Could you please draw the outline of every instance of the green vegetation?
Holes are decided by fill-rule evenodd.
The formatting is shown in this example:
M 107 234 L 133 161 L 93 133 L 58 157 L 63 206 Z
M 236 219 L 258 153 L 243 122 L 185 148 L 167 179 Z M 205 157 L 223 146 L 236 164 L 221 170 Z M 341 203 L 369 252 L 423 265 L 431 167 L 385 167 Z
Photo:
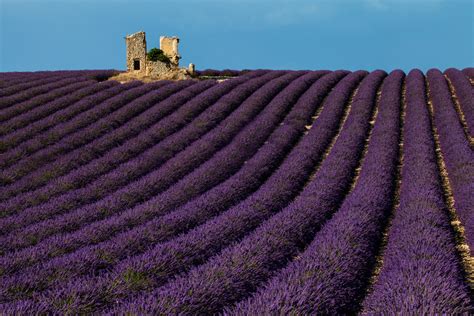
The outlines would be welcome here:
M 169 62 L 170 64 L 170 59 L 165 55 L 161 49 L 156 48 L 152 48 L 147 54 L 147 59 L 151 61 L 160 61 L 168 64 Z

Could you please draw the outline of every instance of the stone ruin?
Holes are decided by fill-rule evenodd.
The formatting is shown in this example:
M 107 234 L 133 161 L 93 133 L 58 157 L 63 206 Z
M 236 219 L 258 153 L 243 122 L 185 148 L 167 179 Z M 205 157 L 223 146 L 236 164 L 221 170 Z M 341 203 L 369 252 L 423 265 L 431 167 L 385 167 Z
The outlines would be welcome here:
M 181 57 L 178 52 L 178 48 L 179 38 L 175 36 L 171 37 L 165 36 L 160 36 L 160 48 L 164 53 L 171 61 L 171 65 L 175 67 L 179 67 L 179 59 L 181 59 Z
M 120 75 L 124 78 L 137 79 L 163 79 L 182 80 L 191 78 L 194 74 L 195 64 L 190 64 L 188 68 L 180 68 L 179 65 L 180 56 L 178 50 L 179 38 L 175 36 L 161 36 L 159 41 L 160 47 L 164 54 L 169 58 L 170 62 L 166 63 L 161 61 L 155 61 L 147 60 L 147 45 L 145 32 L 141 31 L 125 37 L 126 45 L 126 57 L 127 73 Z

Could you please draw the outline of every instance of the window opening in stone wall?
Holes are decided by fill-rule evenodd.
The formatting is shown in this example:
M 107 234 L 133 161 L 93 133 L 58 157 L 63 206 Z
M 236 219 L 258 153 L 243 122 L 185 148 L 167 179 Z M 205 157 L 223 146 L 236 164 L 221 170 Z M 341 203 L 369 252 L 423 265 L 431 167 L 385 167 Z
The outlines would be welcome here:
M 134 60 L 134 64 L 133 64 L 134 66 L 134 70 L 140 70 L 140 60 Z

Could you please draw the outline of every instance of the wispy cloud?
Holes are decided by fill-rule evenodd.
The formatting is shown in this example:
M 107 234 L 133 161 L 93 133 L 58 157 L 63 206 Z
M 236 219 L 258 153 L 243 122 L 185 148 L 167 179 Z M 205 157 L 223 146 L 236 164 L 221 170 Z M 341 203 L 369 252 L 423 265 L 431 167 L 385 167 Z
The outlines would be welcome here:
M 231 0 L 224 1 L 216 0 L 202 0 L 199 4 L 194 0 L 173 0 L 177 2 L 167 0 L 163 0 L 162 6 L 166 12 L 168 7 L 176 8 L 176 2 L 181 4 L 178 10 L 173 9 L 174 15 L 164 15 L 159 19 L 171 23 L 179 19 L 182 24 L 191 23 L 195 25 L 208 26 L 220 25 L 220 26 L 232 29 L 246 30 L 250 29 L 255 30 L 277 27 L 299 25 L 306 23 L 312 23 L 317 19 L 324 18 L 327 7 L 324 1 L 302 0 Z
M 284 2 L 277 6 L 273 6 L 268 8 L 263 14 L 263 19 L 266 23 L 276 25 L 288 25 L 300 23 L 312 18 L 316 17 L 320 12 L 320 8 L 318 5 L 311 3 L 305 3 L 298 5 L 294 5 L 294 3 Z
M 386 1 L 382 0 L 365 0 L 366 4 L 370 7 L 380 10 L 384 10 L 388 9 L 388 5 Z
M 446 0 L 363 0 L 365 3 L 365 5 L 371 8 L 379 10 L 385 10 L 397 7 L 401 5 L 408 6 L 413 6 L 413 5 L 417 6 L 422 5 L 432 7 L 437 6 Z

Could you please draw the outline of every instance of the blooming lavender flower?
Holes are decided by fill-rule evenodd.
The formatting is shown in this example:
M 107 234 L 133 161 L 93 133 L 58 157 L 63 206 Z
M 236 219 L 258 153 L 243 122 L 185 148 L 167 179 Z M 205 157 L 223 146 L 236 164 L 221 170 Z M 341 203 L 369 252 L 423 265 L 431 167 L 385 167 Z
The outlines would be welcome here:
M 440 71 L 435 69 L 428 70 L 427 77 L 431 100 L 433 104 L 433 121 L 439 135 L 440 149 L 445 163 L 454 200 L 454 207 L 464 227 L 466 240 L 472 252 L 474 247 L 474 176 L 472 176 L 474 171 L 474 152 L 463 130 L 454 106 L 446 80 Z M 473 107 L 472 99 L 470 99 L 470 106 Z
M 467 248 L 459 237 L 473 248 L 472 176 L 472 68 L 428 71 L 427 78 L 417 69 L 406 77 L 402 71 L 385 72 L 343 71 L 198 70 L 194 80 L 145 83 L 104 81 L 118 72 L 113 70 L 59 71 L 0 73 L 0 314 L 246 314 L 474 313 L 466 260 L 456 252 Z M 230 77 L 222 82 L 204 77 Z
M 360 88 L 351 105 L 351 111 L 333 148 L 311 181 L 292 203 L 266 221 L 241 241 L 227 248 L 203 265 L 197 265 L 186 274 L 178 277 L 163 287 L 134 299 L 127 304 L 118 308 L 126 311 L 152 313 L 217 313 L 225 306 L 241 299 L 267 278 L 276 269 L 283 264 L 302 247 L 315 232 L 329 214 L 334 211 L 350 185 L 353 172 L 359 160 L 346 158 L 361 155 L 370 125 L 369 123 L 378 86 L 385 76 L 383 71 L 375 71 L 363 80 Z M 195 249 L 186 249 L 187 244 L 193 243 L 192 239 L 169 244 L 167 251 L 150 253 L 147 261 L 130 269 L 126 265 L 122 273 L 135 273 L 145 278 L 145 282 L 154 282 L 158 285 L 170 277 L 169 272 L 177 273 L 190 268 L 209 256 L 209 250 L 219 250 L 219 239 L 210 245 L 203 244 L 209 238 L 206 233 L 213 237 L 212 230 L 218 228 L 216 221 L 212 221 L 202 236 L 192 236 L 197 243 Z M 141 266 L 152 273 L 143 275 L 137 268 Z M 170 260 L 177 254 L 186 250 L 184 258 L 180 256 Z M 148 266 L 158 260 L 157 266 Z
M 388 244 L 383 256 L 382 268 L 371 293 L 364 301 L 363 310 L 368 313 L 424 314 L 443 313 L 452 314 L 473 313 L 472 304 L 467 286 L 463 281 L 447 210 L 443 197 L 438 168 L 436 161 L 435 147 L 427 104 L 424 76 L 419 70 L 414 70 L 409 73 L 407 80 L 407 106 L 404 148 L 404 157 L 401 178 L 400 204 L 395 213 L 388 235 Z M 430 83 L 430 91 L 436 88 Z M 430 77 L 440 75 L 432 72 Z

